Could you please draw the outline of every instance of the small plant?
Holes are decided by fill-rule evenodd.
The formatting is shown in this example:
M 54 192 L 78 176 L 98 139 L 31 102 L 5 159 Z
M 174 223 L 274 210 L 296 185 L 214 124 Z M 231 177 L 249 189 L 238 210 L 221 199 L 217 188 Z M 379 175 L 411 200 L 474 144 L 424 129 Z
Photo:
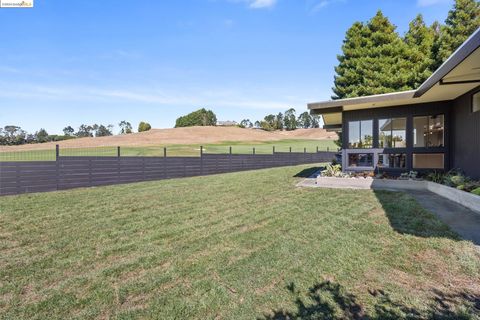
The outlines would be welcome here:
M 407 173 L 406 172 L 401 174 L 400 177 L 401 180 L 413 180 L 417 179 L 418 175 L 418 172 L 414 171 L 411 171 Z
M 321 171 L 321 176 L 328 177 L 342 177 L 343 175 L 341 167 L 341 165 L 337 164 L 327 164 L 325 168 L 325 170 Z
M 429 173 L 428 173 L 425 178 L 430 181 L 437 183 L 443 183 L 444 179 L 445 179 L 445 175 L 443 172 L 439 171 L 434 171 Z
M 477 187 L 477 188 L 471 191 L 471 193 L 475 194 L 476 195 L 480 196 L 480 187 Z

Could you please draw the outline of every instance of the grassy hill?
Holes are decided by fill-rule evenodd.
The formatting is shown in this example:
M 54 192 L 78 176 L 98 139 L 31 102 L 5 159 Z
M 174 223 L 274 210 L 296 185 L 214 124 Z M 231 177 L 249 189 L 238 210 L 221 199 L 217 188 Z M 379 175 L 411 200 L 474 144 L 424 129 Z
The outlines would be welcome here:
M 55 156 L 55 145 L 60 144 L 60 155 L 65 156 L 85 155 L 100 156 L 115 156 L 117 152 L 117 146 L 121 146 L 121 156 L 163 156 L 164 152 L 163 148 L 167 147 L 167 154 L 171 156 L 199 156 L 200 146 L 204 146 L 204 151 L 210 153 L 227 153 L 232 145 L 232 153 L 252 153 L 254 147 L 257 154 L 271 153 L 275 147 L 276 151 L 287 152 L 291 147 L 293 152 L 303 152 L 306 147 L 307 152 L 315 152 L 317 147 L 321 150 L 337 148 L 333 141 L 337 138 L 337 134 L 320 129 L 300 129 L 293 131 L 272 132 L 234 127 L 191 127 L 187 128 L 163 129 L 154 129 L 147 132 L 96 138 L 82 138 L 58 142 L 0 147 L 0 161 L 45 160 L 53 160 Z

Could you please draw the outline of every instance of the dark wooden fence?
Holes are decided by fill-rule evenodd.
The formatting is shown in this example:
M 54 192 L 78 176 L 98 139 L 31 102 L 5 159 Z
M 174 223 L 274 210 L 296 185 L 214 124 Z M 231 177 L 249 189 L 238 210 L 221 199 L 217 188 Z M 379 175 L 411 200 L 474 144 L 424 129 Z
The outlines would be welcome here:
M 9 195 L 36 192 L 54 191 L 74 188 L 117 184 L 144 181 L 196 176 L 257 169 L 303 164 L 327 162 L 332 160 L 335 156 L 335 152 L 325 152 L 311 153 L 284 153 L 239 155 L 235 154 L 203 154 L 199 157 L 83 157 L 67 157 L 57 156 L 57 161 L 42 161 L 0 162 L 0 195 Z

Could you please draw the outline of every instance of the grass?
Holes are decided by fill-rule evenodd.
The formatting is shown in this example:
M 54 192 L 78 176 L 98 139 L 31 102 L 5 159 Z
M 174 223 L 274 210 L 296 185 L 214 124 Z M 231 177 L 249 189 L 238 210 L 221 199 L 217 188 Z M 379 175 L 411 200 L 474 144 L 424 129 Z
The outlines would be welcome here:
M 443 224 L 406 194 L 363 190 L 306 189 L 295 188 L 296 174 L 310 167 L 298 166 L 229 174 L 7 197 L 0 197 L 0 313 L 4 319 L 90 319 L 96 318 L 225 319 L 437 319 L 478 318 L 480 290 L 480 254 L 470 242 L 461 240 Z
M 237 142 L 225 142 L 218 144 L 208 144 L 204 145 L 204 152 L 209 153 L 228 153 L 230 145 L 232 148 L 232 152 L 236 154 L 251 154 L 254 147 L 257 154 L 271 154 L 274 146 L 277 152 L 288 152 L 292 147 L 292 152 L 302 152 L 306 149 L 307 152 L 315 152 L 317 147 L 321 150 L 337 150 L 337 147 L 332 140 L 315 140 L 293 139 L 264 142 L 249 141 Z M 164 156 L 164 147 L 167 147 L 167 156 L 199 156 L 200 152 L 200 145 L 187 145 L 148 146 L 136 147 L 121 147 L 121 156 Z M 0 161 L 51 161 L 55 160 L 55 148 L 41 150 L 17 151 L 0 151 Z M 117 156 L 117 147 L 112 146 L 110 147 L 74 148 L 60 148 L 60 156 Z

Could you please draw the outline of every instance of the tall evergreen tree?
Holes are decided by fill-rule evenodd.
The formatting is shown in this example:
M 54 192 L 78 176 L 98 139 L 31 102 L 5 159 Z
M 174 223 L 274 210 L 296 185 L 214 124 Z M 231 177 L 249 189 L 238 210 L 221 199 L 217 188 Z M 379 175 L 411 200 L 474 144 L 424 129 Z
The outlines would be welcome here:
M 445 24 L 441 29 L 441 33 L 437 41 L 438 41 L 436 45 L 438 49 L 435 55 L 435 60 L 432 66 L 432 70 L 436 69 L 480 26 L 480 2 L 473 0 L 456 0 L 453 9 L 449 11 Z
M 431 74 L 431 65 L 433 64 L 433 60 L 431 56 L 435 35 L 434 28 L 426 26 L 421 13 L 409 24 L 409 29 L 405 35 L 404 40 L 407 45 L 407 53 L 406 58 L 410 63 L 410 68 L 404 71 L 409 73 L 407 82 L 407 86 L 411 88 L 416 88 L 426 80 Z
M 356 22 L 347 32 L 346 38 L 342 47 L 343 54 L 338 56 L 339 64 L 336 68 L 335 85 L 333 89 L 335 94 L 334 99 L 378 94 L 411 89 L 409 85 L 409 71 L 412 62 L 408 59 L 408 48 L 396 31 L 396 27 L 379 10 L 376 15 L 366 24 Z
M 356 86 L 362 82 L 362 70 L 359 66 L 360 61 L 365 54 L 366 38 L 367 28 L 360 22 L 355 22 L 347 31 L 345 41 L 344 39 L 342 49 L 343 55 L 336 55 L 339 62 L 339 65 L 335 67 L 334 87 L 332 88 L 335 95 L 331 98 L 339 99 L 358 95 Z

